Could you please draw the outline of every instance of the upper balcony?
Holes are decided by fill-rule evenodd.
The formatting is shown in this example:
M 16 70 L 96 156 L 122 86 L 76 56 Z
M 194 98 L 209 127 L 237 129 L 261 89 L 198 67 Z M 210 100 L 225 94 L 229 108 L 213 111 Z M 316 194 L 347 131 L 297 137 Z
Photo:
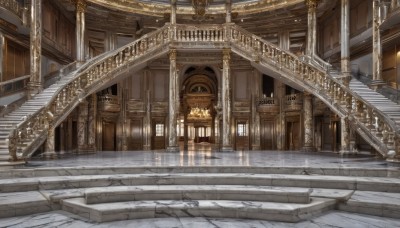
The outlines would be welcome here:
M 29 21 L 28 10 L 26 7 L 15 0 L 0 0 L 0 22 L 4 24 L 3 25 L 11 28 L 16 30 L 21 33 L 28 34 L 30 30 L 26 27 L 29 25 Z
M 261 113 L 278 113 L 280 110 L 279 100 L 277 98 L 271 97 L 262 97 L 264 98 L 260 98 L 257 102 L 257 111 Z
M 298 111 L 302 110 L 303 106 L 303 95 L 299 93 L 294 94 L 286 95 L 284 98 L 284 110 L 287 111 Z
M 389 2 L 384 2 L 382 6 L 382 14 L 383 20 L 381 25 L 381 29 L 388 29 L 400 24 L 400 0 L 392 0 Z
M 98 110 L 104 112 L 120 112 L 121 108 L 119 102 L 118 96 L 106 94 L 107 95 L 102 95 L 98 97 Z

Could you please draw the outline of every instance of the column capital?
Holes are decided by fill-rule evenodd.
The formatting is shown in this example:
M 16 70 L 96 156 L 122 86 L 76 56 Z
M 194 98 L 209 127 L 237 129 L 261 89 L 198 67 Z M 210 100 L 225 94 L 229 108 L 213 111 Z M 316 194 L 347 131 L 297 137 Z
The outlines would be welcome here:
M 86 0 L 73 0 L 76 5 L 76 11 L 80 13 L 84 13 L 86 9 L 87 5 Z
M 231 51 L 232 50 L 228 48 L 224 48 L 222 52 L 223 52 L 223 60 L 226 61 L 230 61 L 231 57 L 230 58 Z
M 174 60 L 175 62 L 177 58 L 177 50 L 175 49 L 171 49 L 169 52 L 169 57 L 170 61 Z
M 321 0 L 305 0 L 307 6 L 312 9 L 316 9 L 320 1 Z

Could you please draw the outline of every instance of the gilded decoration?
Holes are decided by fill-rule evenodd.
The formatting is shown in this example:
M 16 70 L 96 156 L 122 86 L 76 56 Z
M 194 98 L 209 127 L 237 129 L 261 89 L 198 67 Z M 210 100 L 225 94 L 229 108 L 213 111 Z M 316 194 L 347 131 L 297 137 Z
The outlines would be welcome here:
M 144 2 L 137 0 L 88 0 L 86 1 L 109 8 L 114 8 L 114 9 L 137 14 L 142 14 L 152 16 L 164 17 L 164 15 L 169 15 L 171 10 L 170 4 L 158 2 Z M 236 14 L 244 15 L 249 14 L 259 13 L 280 8 L 286 7 L 304 2 L 304 0 L 288 0 L 284 1 L 278 0 L 262 0 L 258 1 L 243 1 L 236 3 L 232 4 L 232 12 Z M 226 14 L 225 4 L 210 4 L 207 10 L 207 14 Z M 195 11 L 192 6 L 188 5 L 181 5 L 177 4 L 177 14 L 194 15 Z
M 84 13 L 86 9 L 87 5 L 86 0 L 74 0 L 74 3 L 76 3 L 76 11 L 79 13 Z

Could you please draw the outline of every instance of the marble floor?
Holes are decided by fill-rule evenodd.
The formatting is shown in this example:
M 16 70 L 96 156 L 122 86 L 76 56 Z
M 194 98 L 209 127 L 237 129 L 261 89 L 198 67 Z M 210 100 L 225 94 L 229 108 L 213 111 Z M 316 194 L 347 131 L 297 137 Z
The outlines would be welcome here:
M 269 227 L 280 228 L 319 228 L 324 227 L 347 228 L 363 228 L 367 227 L 384 228 L 400 227 L 400 219 L 385 218 L 335 211 L 328 212 L 318 217 L 298 223 L 272 222 L 268 221 L 254 220 L 203 218 L 169 218 L 147 219 L 129 220 L 103 223 L 99 224 L 89 222 L 76 217 L 75 215 L 62 211 L 52 212 L 27 216 L 16 217 L 12 218 L 0 219 L 0 227 L 17 228 L 26 228 L 30 227 L 41 228 L 47 227 L 68 228 L 83 228 L 96 227 L 100 228 L 117 227 L 148 228 L 184 228 L 188 227 L 193 228 L 265 228 Z
M 374 155 L 365 153 L 356 155 L 341 155 L 337 153 L 329 152 L 311 152 L 289 151 L 247 151 L 221 152 L 211 150 L 211 146 L 207 144 L 190 145 L 189 150 L 182 150 L 178 153 L 171 153 L 163 150 L 143 151 L 105 151 L 94 154 L 82 155 L 64 155 L 62 159 L 50 160 L 34 159 L 28 162 L 24 167 L 66 167 L 89 166 L 255 166 L 290 167 L 325 167 L 329 168 L 342 167 L 361 167 L 375 168 L 400 167 L 399 164 L 388 163 L 379 157 Z

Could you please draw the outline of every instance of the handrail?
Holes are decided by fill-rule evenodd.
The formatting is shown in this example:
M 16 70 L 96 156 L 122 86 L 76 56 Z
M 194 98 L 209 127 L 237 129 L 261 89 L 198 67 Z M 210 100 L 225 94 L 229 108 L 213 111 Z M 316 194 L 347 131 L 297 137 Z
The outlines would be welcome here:
M 357 94 L 352 91 L 337 79 L 331 76 L 328 71 L 303 61 L 299 57 L 272 44 L 250 33 L 236 25 L 230 24 L 208 27 L 204 25 L 166 25 L 162 28 L 144 36 L 139 39 L 116 50 L 106 53 L 88 61 L 79 68 L 65 85 L 58 89 L 50 101 L 43 107 L 17 126 L 16 130 L 11 132 L 9 136 L 9 152 L 15 158 L 26 156 L 30 147 L 18 148 L 18 142 L 29 139 L 32 129 L 36 132 L 40 129 L 53 128 L 58 120 L 53 117 L 63 116 L 79 100 L 84 98 L 90 90 L 99 83 L 111 79 L 114 71 L 130 64 L 151 52 L 164 48 L 168 50 L 167 45 L 176 42 L 192 47 L 192 42 L 197 40 L 202 45 L 211 45 L 223 43 L 225 47 L 231 47 L 234 52 L 258 64 L 266 64 L 273 68 L 289 79 L 302 84 L 304 89 L 316 95 L 343 118 L 349 118 L 355 126 L 356 130 L 371 141 L 371 145 L 385 157 L 399 156 L 396 152 L 397 140 L 400 136 L 399 127 L 386 114 L 376 108 Z M 42 131 L 39 135 L 46 137 Z
M 30 78 L 30 75 L 26 75 L 24 76 L 18 77 L 14 79 L 9 80 L 2 82 L 0 82 L 0 86 L 2 86 L 13 83 L 20 81 L 26 80 L 26 79 Z

